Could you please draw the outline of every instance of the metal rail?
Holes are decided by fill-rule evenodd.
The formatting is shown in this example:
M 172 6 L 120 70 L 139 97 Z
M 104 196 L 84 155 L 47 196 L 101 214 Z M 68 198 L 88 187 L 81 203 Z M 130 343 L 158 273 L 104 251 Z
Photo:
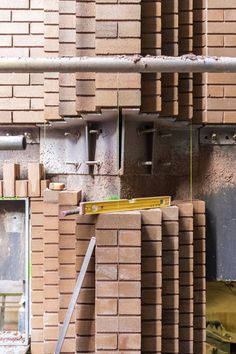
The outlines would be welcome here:
M 211 57 L 197 56 L 190 54 L 179 57 L 157 56 L 149 56 L 143 57 L 139 55 L 129 56 L 108 56 L 86 57 L 77 57 L 71 58 L 67 57 L 51 58 L 26 58 L 20 57 L 16 58 L 0 57 L 0 72 L 9 73 L 13 72 L 17 73 L 48 72 L 62 72 L 66 73 L 79 72 L 108 72 L 106 73 L 119 72 L 121 73 L 130 72 L 148 73 L 153 72 L 165 72 L 170 73 L 176 72 L 189 73 L 193 72 L 198 73 L 209 72 L 216 73 L 225 72 L 236 73 L 236 57 Z

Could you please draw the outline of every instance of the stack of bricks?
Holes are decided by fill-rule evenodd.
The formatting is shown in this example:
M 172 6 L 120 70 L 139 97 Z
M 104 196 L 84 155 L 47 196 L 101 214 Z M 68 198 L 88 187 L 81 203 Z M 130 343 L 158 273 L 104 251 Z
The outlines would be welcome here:
M 59 333 L 59 311 L 60 305 L 59 282 L 59 228 L 58 207 L 58 203 L 44 202 L 43 207 L 44 214 L 43 221 L 43 232 L 44 250 L 43 254 L 44 258 L 44 265 L 43 269 L 44 273 L 44 304 L 43 308 L 44 312 L 43 321 L 44 328 L 43 329 L 43 353 L 52 353 L 55 347 L 55 343 Z
M 51 1 L 44 0 L 44 35 L 45 39 L 44 48 L 44 57 L 59 57 L 59 0 L 55 0 Z M 57 120 L 61 118 L 59 114 L 59 73 L 44 73 L 44 115 L 45 121 L 50 120 L 50 121 Z
M 179 55 L 183 55 L 193 52 L 193 0 L 183 0 L 179 2 Z M 180 120 L 193 119 L 193 74 L 187 74 L 179 73 L 179 108 L 178 117 Z
M 160 209 L 141 211 L 142 221 L 142 255 L 141 270 L 142 274 L 141 279 L 142 292 L 141 293 L 142 305 L 141 309 L 142 329 L 142 353 L 162 353 L 162 231 L 161 227 L 162 219 L 162 214 Z
M 218 56 L 235 57 L 236 53 L 235 44 L 236 44 L 235 35 L 236 25 L 235 20 L 236 8 L 236 4 L 234 1 L 230 0 L 222 2 L 218 0 L 214 1 L 210 0 L 208 3 L 208 10 L 206 14 L 208 23 L 207 30 L 208 54 L 212 56 Z M 235 80 L 236 74 L 209 74 L 207 78 L 208 109 L 207 122 L 212 123 L 235 123 L 236 97 Z
M 197 55 L 208 55 L 207 38 L 206 29 L 207 31 L 206 13 L 207 15 L 206 4 L 207 0 L 193 1 L 193 53 Z M 205 74 L 194 73 L 193 76 L 193 122 L 196 123 L 207 122 L 207 118 L 210 123 L 210 115 L 206 115 L 207 107 L 207 100 L 206 81 L 209 74 Z
M 32 312 L 31 321 L 31 347 L 32 353 L 39 354 L 44 354 L 44 327 L 45 323 L 44 306 L 45 299 L 44 288 L 44 242 L 44 210 L 43 199 L 34 197 L 35 198 L 31 198 L 30 208 L 31 212 L 31 261 L 32 265 L 31 294 L 31 314 Z
M 161 49 L 162 51 L 162 55 L 173 56 L 178 56 L 179 50 L 178 36 L 179 28 L 179 4 L 177 0 L 172 0 L 168 1 L 162 1 L 162 17 L 161 15 L 162 22 L 162 45 Z M 163 73 L 162 76 L 162 107 L 161 114 L 164 116 L 177 116 L 179 107 L 178 106 L 178 73 L 170 74 L 172 73 Z
M 161 35 L 161 8 L 162 4 L 160 0 L 155 1 L 152 0 L 148 1 L 141 1 L 141 51 L 142 55 L 151 55 L 156 56 L 161 55 L 161 48 L 162 44 Z M 148 73 L 146 74 L 142 74 L 141 87 L 142 92 L 141 101 L 141 112 L 157 112 L 161 111 L 162 106 L 161 95 L 161 75 L 156 73 Z
M 59 56 L 76 57 L 76 0 L 59 0 Z M 66 116 L 77 116 L 76 105 L 76 73 L 60 73 L 59 78 L 59 115 L 63 117 Z
M 76 228 L 75 217 L 71 217 L 66 219 L 59 217 L 61 210 L 70 208 L 74 209 L 77 205 L 80 199 L 80 193 L 71 191 L 55 192 L 57 191 L 50 191 L 51 199 L 47 198 L 30 197 L 31 211 L 32 245 L 31 251 L 32 253 L 32 284 L 31 288 L 32 308 L 31 351 L 34 354 L 48 354 L 54 352 L 60 326 L 64 319 L 72 293 L 74 287 L 76 276 Z M 74 313 L 62 349 L 62 353 L 76 353 L 76 330 L 75 325 L 76 321 Z
M 177 353 L 179 353 L 179 240 L 178 207 L 173 206 L 168 208 L 164 208 L 162 211 L 162 354 Z
M 95 257 L 93 255 L 90 261 L 84 282 L 83 282 L 75 314 L 76 318 L 76 325 L 77 329 L 76 333 L 77 347 L 77 353 L 95 353 Z M 80 216 L 77 218 L 76 235 L 76 270 L 78 274 L 80 272 L 84 257 L 90 240 L 92 236 L 95 236 L 95 228 L 96 216 Z M 108 235 L 107 241 L 109 244 L 110 239 L 110 235 Z M 98 239 L 99 235 L 97 235 Z
M 185 202 L 176 202 L 171 207 L 153 210 L 84 216 L 64 218 L 57 217 L 61 210 L 74 208 L 79 200 L 79 193 L 66 191 L 57 193 L 57 198 L 43 203 L 42 199 L 34 197 L 31 201 L 32 217 L 32 353 L 50 353 L 54 350 L 59 328 L 65 316 L 77 276 L 81 269 L 90 238 L 95 235 L 97 244 L 95 255 L 92 256 L 64 344 L 63 353 L 130 353 L 194 354 L 205 353 L 205 303 L 206 299 L 205 286 L 205 205 L 203 201 Z
M 141 214 L 138 212 L 122 213 L 99 215 L 96 225 L 97 248 L 96 251 L 96 295 L 95 316 L 96 325 L 95 348 L 95 353 L 133 353 L 138 354 L 141 350 Z
M 179 354 L 193 354 L 193 295 L 193 268 L 194 264 L 193 253 L 193 204 L 186 202 L 175 202 L 179 209 L 179 284 L 180 288 L 179 311 Z
M 139 0 L 133 3 L 128 0 L 112 1 L 102 1 L 100 0 L 96 2 L 96 28 L 95 51 L 95 55 L 133 55 L 141 53 L 141 41 L 140 37 L 141 27 L 141 5 Z M 100 109 L 103 107 L 108 108 L 120 106 L 125 108 L 140 107 L 141 103 L 141 89 L 140 74 L 108 74 L 98 73 L 96 76 L 96 108 Z
M 20 165 L 15 163 L 9 162 L 3 162 L 3 179 L 0 183 L 0 197 L 16 197 L 20 198 L 33 197 L 38 197 L 42 196 L 43 190 L 47 188 L 49 184 L 49 180 L 44 179 L 44 172 L 42 163 L 28 163 L 28 179 L 24 180 L 20 179 Z
M 0 19 L 1 23 L 0 30 L 0 55 L 6 57 L 40 57 L 44 55 L 43 15 L 43 8 L 38 0 L 20 0 L 12 1 L 2 0 L 0 3 Z M 43 91 L 43 85 L 42 74 L 16 74 L 0 73 L 0 123 L 27 123 L 42 122 L 44 118 Z
M 95 56 L 95 29 L 96 25 L 95 16 L 95 0 L 89 1 L 77 0 L 76 19 L 76 40 L 77 56 Z M 96 76 L 95 73 L 77 73 L 76 76 L 76 104 L 76 108 L 78 112 L 91 112 L 95 111 L 95 80 Z
M 194 297 L 194 306 L 193 310 L 194 316 L 193 320 L 194 330 L 194 353 L 200 353 L 205 354 L 206 350 L 206 320 L 205 316 L 206 310 L 206 228 L 205 207 L 205 203 L 202 201 L 194 201 L 193 204 L 194 230 Z

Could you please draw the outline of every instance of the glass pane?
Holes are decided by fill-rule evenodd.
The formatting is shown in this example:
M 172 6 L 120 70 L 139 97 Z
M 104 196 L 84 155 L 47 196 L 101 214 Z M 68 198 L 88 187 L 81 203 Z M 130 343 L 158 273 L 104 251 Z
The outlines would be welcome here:
M 17 341 L 24 342 L 25 322 L 25 240 L 25 201 L 15 201 L 17 200 L 7 201 L 0 201 L 0 341 L 6 342 Z

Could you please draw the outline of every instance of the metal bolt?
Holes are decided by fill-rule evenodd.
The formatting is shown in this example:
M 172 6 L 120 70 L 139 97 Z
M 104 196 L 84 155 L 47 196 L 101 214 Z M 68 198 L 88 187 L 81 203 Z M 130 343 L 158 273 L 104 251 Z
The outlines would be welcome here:
M 215 133 L 214 132 L 211 136 L 212 141 L 216 141 L 217 139 L 217 134 Z
M 236 132 L 233 136 L 233 140 L 236 141 Z
M 81 131 L 79 131 L 75 133 L 67 132 L 64 133 L 64 136 L 71 136 L 77 139 L 79 139 L 81 135 L 80 132 Z
M 99 161 L 85 161 L 85 162 L 88 166 L 97 165 L 99 168 L 101 166 L 101 162 Z
M 139 134 L 137 135 L 141 135 L 150 133 L 154 133 L 158 130 L 155 128 L 150 128 L 146 129 L 138 129 L 137 133 Z
M 153 162 L 152 164 L 152 161 L 143 161 L 145 162 L 140 162 L 138 163 L 140 167 L 141 166 L 152 166 Z
M 102 129 L 100 129 L 94 130 L 96 129 L 91 129 L 90 131 L 89 129 L 89 134 L 93 134 L 100 135 L 102 133 Z

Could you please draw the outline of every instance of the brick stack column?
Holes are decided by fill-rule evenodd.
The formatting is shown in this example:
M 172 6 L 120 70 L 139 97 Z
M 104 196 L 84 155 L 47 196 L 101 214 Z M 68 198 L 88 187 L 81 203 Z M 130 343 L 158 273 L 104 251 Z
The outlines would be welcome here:
M 160 209 L 152 210 L 141 211 L 142 219 L 142 296 L 142 353 L 157 353 L 161 354 L 162 350 L 161 344 L 162 340 L 161 338 L 162 314 L 162 237 L 161 222 L 162 214 Z
M 44 237 L 43 218 L 43 214 L 44 206 L 42 198 L 31 198 L 30 209 L 31 207 L 31 256 L 32 268 L 31 291 L 31 350 L 32 354 L 44 354 L 43 341 L 43 333 L 44 323 L 43 319 L 44 313 L 44 266 Z
M 201 201 L 193 201 L 194 221 L 194 354 L 200 353 L 205 354 L 206 348 L 206 239 L 205 216 L 205 202 Z
M 193 0 L 183 0 L 179 2 L 179 55 L 183 55 L 187 53 L 193 53 Z M 179 120 L 193 119 L 193 75 L 191 72 L 190 74 L 180 73 L 179 76 Z
M 161 34 L 162 21 L 161 16 L 161 0 L 154 1 L 154 0 L 148 1 L 142 1 L 141 4 L 141 51 L 142 55 L 161 55 L 161 47 L 162 43 Z M 142 83 L 141 88 L 142 92 L 141 105 L 141 110 L 144 112 L 160 112 L 162 104 L 161 97 L 161 74 L 155 73 L 146 73 L 142 75 Z
M 44 210 L 43 224 L 44 226 L 44 300 L 44 329 L 43 333 L 44 347 L 44 353 L 50 354 L 54 351 L 59 332 L 59 300 L 60 296 L 59 291 L 59 262 L 58 258 L 59 254 L 59 232 L 58 203 L 50 203 L 44 202 L 43 206 Z
M 99 215 L 96 226 L 97 247 L 96 252 L 96 342 L 95 353 L 130 353 L 131 351 L 136 354 L 141 353 L 141 312 L 140 314 L 141 295 L 141 216 L 139 212 L 118 213 Z
M 178 207 L 174 206 L 162 209 L 162 278 L 162 350 L 162 354 L 179 353 L 179 242 Z
M 179 43 L 178 39 L 179 29 L 179 17 L 178 10 L 179 4 L 178 0 L 171 0 L 167 1 L 163 1 L 162 4 L 162 55 L 173 56 L 178 56 L 179 52 Z M 162 114 L 164 116 L 169 116 L 178 115 L 179 110 L 178 99 L 178 85 L 179 73 L 162 73 Z
M 192 203 L 188 202 L 178 202 L 176 203 L 179 208 L 179 252 L 180 270 L 179 268 L 180 276 L 180 296 L 179 307 L 180 311 L 179 318 L 179 354 L 193 354 L 193 261 L 194 263 L 193 254 L 193 207 Z
M 193 50 L 194 54 L 199 55 L 208 55 L 207 51 L 206 40 L 206 31 L 207 27 L 206 22 L 206 0 L 193 1 Z M 193 75 L 193 118 L 195 123 L 206 122 L 209 118 L 206 112 L 207 112 L 206 107 L 208 98 L 207 97 L 206 86 L 208 74 L 206 73 L 197 73 Z M 214 111 L 214 118 L 216 115 Z M 223 119 L 220 119 L 218 123 Z
M 53 1 L 44 0 L 44 52 L 46 57 L 59 57 L 59 0 Z M 56 120 L 61 119 L 59 112 L 59 73 L 45 73 L 44 76 L 44 120 Z
M 95 55 L 133 55 L 141 53 L 141 9 L 140 0 L 135 1 L 135 3 L 128 0 L 113 0 L 105 1 L 96 0 L 96 26 Z M 98 73 L 96 76 L 96 106 L 98 110 L 101 107 L 117 107 L 118 104 L 123 107 L 135 107 L 139 108 L 141 104 L 141 85 L 140 74 L 108 74 Z
M 87 1 L 81 0 L 77 0 L 76 19 L 76 38 L 77 56 L 95 56 L 95 22 L 96 24 L 95 15 L 95 0 Z M 76 103 L 78 112 L 90 112 L 95 111 L 95 81 L 96 73 L 81 73 L 76 74 L 77 85 L 76 89 L 77 93 Z
M 65 315 L 69 305 L 77 277 L 76 274 L 76 225 L 74 216 L 64 218 L 60 217 L 59 224 L 59 297 L 59 321 L 61 326 L 65 318 Z M 76 353 L 76 327 L 75 310 L 74 312 L 62 348 L 62 353 Z M 59 193 L 59 202 L 60 210 L 75 209 L 77 206 L 80 199 L 80 193 L 73 191 L 64 191 Z
M 78 304 L 76 310 L 76 324 L 77 346 L 77 352 L 82 354 L 87 353 L 95 354 L 95 257 L 92 255 L 89 265 L 78 300 Z M 78 273 L 80 271 L 89 242 L 92 236 L 95 236 L 95 228 L 96 216 L 83 216 L 78 217 L 76 221 L 77 222 L 76 233 L 77 240 L 76 241 L 76 269 Z
M 59 56 L 76 57 L 76 0 L 59 0 Z M 77 116 L 76 107 L 76 73 L 60 73 L 59 78 L 59 110 L 60 116 Z

